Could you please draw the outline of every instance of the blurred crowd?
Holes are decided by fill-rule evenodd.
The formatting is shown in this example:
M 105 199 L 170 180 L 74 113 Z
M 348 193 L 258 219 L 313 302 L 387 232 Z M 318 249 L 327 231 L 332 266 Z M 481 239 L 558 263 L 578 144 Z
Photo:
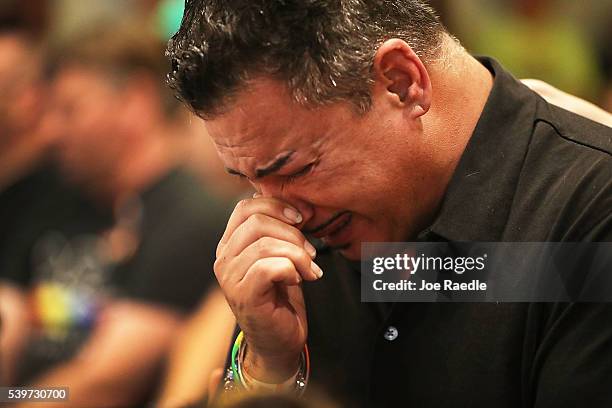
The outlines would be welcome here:
M 205 398 L 212 370 L 223 365 L 234 328 L 233 318 L 217 288 L 212 270 L 216 246 L 234 201 L 249 192 L 245 185 L 228 178 L 200 122 L 175 99 L 163 80 L 169 68 L 163 53 L 167 41 L 182 17 L 182 0 L 47 0 L 3 0 L 0 4 L 0 356 L 0 385 L 70 386 L 70 403 L 76 406 L 138 406 L 147 401 L 157 401 L 160 406 L 176 406 Z M 612 1 L 514 0 L 431 1 L 470 52 L 495 56 L 520 78 L 539 78 L 612 111 Z
M 0 42 L 0 86 L 2 93 L 0 124 L 0 385 L 69 386 L 71 406 L 139 406 L 146 401 L 159 401 L 161 405 L 179 406 L 174 396 L 193 398 L 183 383 L 192 381 L 196 400 L 205 392 L 211 369 L 223 365 L 234 322 L 212 274 L 215 251 L 231 207 L 245 187 L 227 178 L 199 120 L 194 120 L 164 84 L 168 66 L 164 53 L 167 38 L 182 10 L 173 2 L 48 2 L 2 2 Z

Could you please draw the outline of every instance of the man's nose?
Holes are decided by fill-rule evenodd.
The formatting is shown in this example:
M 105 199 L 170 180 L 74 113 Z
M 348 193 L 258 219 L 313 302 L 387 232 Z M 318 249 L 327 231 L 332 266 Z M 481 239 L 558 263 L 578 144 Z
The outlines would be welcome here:
M 252 183 L 262 197 L 270 197 L 278 199 L 292 206 L 299 211 L 302 216 L 302 222 L 298 225 L 301 226 L 307 224 L 309 220 L 313 218 L 314 214 L 314 207 L 301 195 L 291 189 L 284 188 L 284 189 L 277 185 L 270 183 Z

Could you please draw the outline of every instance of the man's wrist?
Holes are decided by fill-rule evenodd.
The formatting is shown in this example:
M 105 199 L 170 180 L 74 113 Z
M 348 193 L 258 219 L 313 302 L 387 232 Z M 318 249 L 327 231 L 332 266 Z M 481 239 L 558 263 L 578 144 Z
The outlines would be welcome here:
M 250 376 L 250 375 L 246 369 L 243 369 L 242 373 L 242 377 L 245 383 L 246 388 L 250 389 L 270 391 L 279 392 L 288 392 L 296 390 L 296 383 L 298 379 L 300 374 L 299 367 L 293 376 L 281 383 L 267 383 L 256 379 Z
M 299 371 L 300 363 L 300 351 L 294 355 L 290 354 L 285 356 L 269 357 L 263 357 L 246 346 L 244 356 L 242 362 L 243 370 L 247 372 L 249 377 L 259 382 L 271 384 L 282 384 L 294 378 Z
M 308 348 L 306 344 L 297 361 L 297 370 L 293 364 L 293 353 L 284 354 L 283 357 L 275 356 L 271 358 L 262 358 L 261 354 L 254 351 L 247 356 L 248 345 L 244 338 L 244 333 L 240 332 L 236 338 L 231 353 L 231 366 L 227 371 L 224 381 L 224 391 L 229 392 L 235 390 L 237 386 L 246 390 L 262 389 L 283 392 L 291 392 L 299 396 L 303 395 L 307 386 L 310 373 L 310 360 Z

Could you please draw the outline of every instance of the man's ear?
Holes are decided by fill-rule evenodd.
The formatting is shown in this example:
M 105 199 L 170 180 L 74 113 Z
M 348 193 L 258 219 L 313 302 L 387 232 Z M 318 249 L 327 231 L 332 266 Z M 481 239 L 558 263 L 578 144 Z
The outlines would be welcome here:
M 398 106 L 410 109 L 410 114 L 416 118 L 421 116 L 429 110 L 431 103 L 432 90 L 429 75 L 422 61 L 407 43 L 399 39 L 391 39 L 386 41 L 380 46 L 375 55 L 373 68 L 375 76 L 375 94 L 387 98 L 392 103 Z

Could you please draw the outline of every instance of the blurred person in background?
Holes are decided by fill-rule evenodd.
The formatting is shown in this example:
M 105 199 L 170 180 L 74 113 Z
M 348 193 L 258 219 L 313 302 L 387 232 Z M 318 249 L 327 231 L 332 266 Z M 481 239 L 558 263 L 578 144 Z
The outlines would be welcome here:
M 49 167 L 49 156 L 56 135 L 49 117 L 45 115 L 48 90 L 42 77 L 41 60 L 38 45 L 30 33 L 17 23 L 3 20 L 0 35 L 0 90 L 3 96 L 0 102 L 0 316 L 2 323 L 0 334 L 0 384 L 10 384 L 14 381 L 17 357 L 27 335 L 26 296 L 19 286 L 25 283 L 22 271 L 24 267 L 23 244 L 29 241 L 37 228 L 61 216 L 68 207 L 66 200 L 69 196 L 57 176 Z M 51 197 L 63 199 L 41 203 Z
M 41 121 L 46 93 L 46 87 L 41 78 L 41 65 L 39 53 L 32 39 L 25 32 L 11 29 L 0 30 L 0 91 L 3 97 L 0 101 L 0 136 L 0 191 L 5 190 L 17 181 L 25 174 L 31 171 L 48 150 L 52 143 L 51 133 L 42 131 L 41 126 Z
M 136 25 L 93 30 L 59 47 L 51 60 L 53 87 L 50 117 L 61 124 L 61 139 L 57 144 L 57 160 L 62 173 L 72 184 L 80 187 L 94 205 L 86 207 L 88 211 L 73 211 L 71 218 L 37 230 L 38 234 L 24 252 L 21 284 L 28 300 L 30 335 L 16 364 L 17 372 L 13 383 L 20 385 L 70 387 L 70 404 L 76 406 L 136 406 L 151 397 L 161 363 L 182 320 L 213 287 L 212 264 L 217 240 L 225 213 L 223 206 L 203 189 L 200 181 L 180 167 L 186 143 L 176 131 L 186 126 L 174 99 L 167 94 L 162 73 L 167 72 L 161 44 Z

